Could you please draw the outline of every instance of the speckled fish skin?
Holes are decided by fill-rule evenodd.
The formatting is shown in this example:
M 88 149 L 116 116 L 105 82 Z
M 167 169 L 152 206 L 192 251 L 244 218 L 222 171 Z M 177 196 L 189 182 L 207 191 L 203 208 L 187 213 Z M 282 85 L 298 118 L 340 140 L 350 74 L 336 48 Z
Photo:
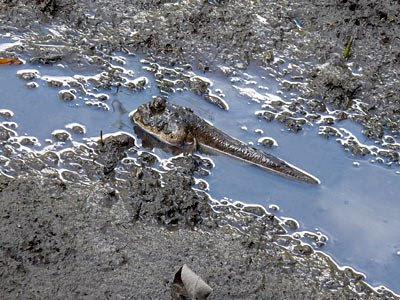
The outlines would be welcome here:
M 296 180 L 312 184 L 319 184 L 320 182 L 317 178 L 279 158 L 248 145 L 232 137 L 218 129 L 196 115 L 191 109 L 169 103 L 163 97 L 156 97 L 155 99 L 138 107 L 132 114 L 132 118 L 135 124 L 164 142 L 176 146 L 183 146 L 185 143 L 194 141 L 200 148 L 210 149 L 236 158 L 288 177 Z

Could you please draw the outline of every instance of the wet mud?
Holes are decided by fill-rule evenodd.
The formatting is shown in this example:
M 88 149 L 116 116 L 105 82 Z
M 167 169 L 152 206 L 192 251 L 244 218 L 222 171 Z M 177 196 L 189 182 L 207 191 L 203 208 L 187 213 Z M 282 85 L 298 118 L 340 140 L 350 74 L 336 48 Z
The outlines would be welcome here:
M 140 150 L 133 136 L 122 134 L 100 137 L 60 153 L 50 152 L 39 154 L 23 150 L 22 145 L 35 145 L 37 140 L 27 137 L 12 140 L 16 135 L 12 128 L 0 125 L 1 166 L 0 183 L 0 229 L 0 281 L 1 299 L 118 299 L 169 299 L 174 274 L 185 263 L 214 289 L 209 299 L 398 299 L 383 288 L 377 292 L 365 283 L 363 276 L 348 268 L 339 269 L 329 258 L 287 234 L 288 228 L 299 227 L 290 220 L 279 220 L 261 207 L 215 201 L 199 186 L 197 177 L 205 177 L 214 164 L 198 155 L 182 154 L 170 160 L 168 168 L 159 168 L 157 156 Z M 183 72 L 193 64 L 205 72 L 213 71 L 232 76 L 237 69 L 244 69 L 253 61 L 272 69 L 282 63 L 279 52 L 290 58 L 292 66 L 284 71 L 289 79 L 285 89 L 298 93 L 305 100 L 292 103 L 271 103 L 279 107 L 286 106 L 294 112 L 283 114 L 273 106 L 260 111 L 260 117 L 271 119 L 277 118 L 291 130 L 297 131 L 308 122 L 318 120 L 327 109 L 337 109 L 329 119 L 322 118 L 321 136 L 343 137 L 343 133 L 329 126 L 338 120 L 350 119 L 363 125 L 366 136 L 377 140 L 386 151 L 390 162 L 398 164 L 397 145 L 387 134 L 398 137 L 400 109 L 397 75 L 400 50 L 397 37 L 399 3 L 369 1 L 361 3 L 348 1 L 311 2 L 225 1 L 76 1 L 70 0 L 24 1 L 2 0 L 0 9 L 2 33 L 22 34 L 24 39 L 18 44 L 5 50 L 2 55 L 12 57 L 28 57 L 33 64 L 67 64 L 78 69 L 107 70 L 107 74 L 96 82 L 100 88 L 111 89 L 121 86 L 118 69 L 113 52 L 144 53 L 148 58 L 148 66 L 158 80 L 159 93 L 167 95 L 184 86 L 222 109 L 230 109 L 226 102 L 208 89 L 209 83 L 201 78 L 186 78 Z M 369 149 L 354 139 L 343 139 L 343 146 L 354 153 L 366 155 Z M 75 96 L 72 90 L 64 90 L 58 96 L 64 101 L 73 101 Z M 147 81 L 141 78 L 124 86 L 141 90 Z M 157 62 L 179 67 L 182 72 L 159 68 Z M 54 132 L 55 140 L 69 140 L 68 132 Z M 36 74 L 19 74 L 29 83 Z M 62 35 L 51 31 L 52 26 L 62 27 Z M 344 52 L 350 38 L 354 41 L 348 54 Z M 63 161 L 65 169 L 53 167 L 59 159 Z M 49 84 L 60 86 L 59 82 L 49 80 Z
M 169 299 L 173 275 L 185 263 L 192 266 L 214 289 L 210 299 L 296 299 L 300 297 L 318 299 L 382 299 L 362 280 L 363 276 L 350 270 L 342 271 L 327 257 L 316 252 L 309 246 L 288 236 L 280 221 L 259 206 L 226 203 L 213 200 L 205 193 L 192 188 L 194 184 L 193 176 L 203 168 L 211 168 L 210 163 L 198 156 L 187 155 L 173 158 L 171 162 L 175 167 L 160 173 L 151 167 L 155 161 L 147 152 L 139 153 L 137 162 L 126 161 L 126 151 L 136 151 L 133 138 L 125 134 L 117 134 L 68 151 L 69 165 L 81 164 L 80 173 L 52 168 L 45 163 L 52 156 L 47 154 L 42 157 L 25 156 L 16 178 L 1 174 L 1 281 L 2 299 L 62 299 L 69 298 L 92 299 Z M 10 158 L 6 166 L 16 168 L 22 160 Z M 91 158 L 82 163 L 82 151 L 86 151 Z

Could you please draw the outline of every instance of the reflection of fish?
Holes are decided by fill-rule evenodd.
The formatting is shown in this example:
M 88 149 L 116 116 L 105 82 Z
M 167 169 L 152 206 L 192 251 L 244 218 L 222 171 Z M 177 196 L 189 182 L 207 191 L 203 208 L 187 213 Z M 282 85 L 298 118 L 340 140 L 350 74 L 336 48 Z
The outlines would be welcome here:
M 197 148 L 215 151 L 223 153 L 278 173 L 294 179 L 314 184 L 318 184 L 319 180 L 313 176 L 299 169 L 280 159 L 248 145 L 228 135 L 214 127 L 193 113 L 190 109 L 166 102 L 164 98 L 159 97 L 148 103 L 142 105 L 131 115 L 134 122 L 143 129 L 156 137 L 160 140 L 168 144 L 176 146 L 183 146 L 188 143 Z
M 115 122 L 110 125 L 113 127 L 115 127 L 119 129 L 123 129 L 125 127 L 131 129 L 131 127 L 130 127 L 124 123 L 121 119 L 120 117 L 119 119 L 115 121 Z
M 119 113 L 119 117 L 118 118 L 112 125 L 113 127 L 117 127 L 119 129 L 123 129 L 121 128 L 126 127 L 130 128 L 122 121 L 122 118 L 123 114 L 127 113 L 127 111 L 124 107 L 122 103 L 117 99 L 114 99 L 112 102 L 112 108 L 114 113 L 117 112 Z
M 121 114 L 127 113 L 127 111 L 123 105 L 118 99 L 114 99 L 112 102 L 112 104 L 113 112 L 115 112 L 117 111 Z

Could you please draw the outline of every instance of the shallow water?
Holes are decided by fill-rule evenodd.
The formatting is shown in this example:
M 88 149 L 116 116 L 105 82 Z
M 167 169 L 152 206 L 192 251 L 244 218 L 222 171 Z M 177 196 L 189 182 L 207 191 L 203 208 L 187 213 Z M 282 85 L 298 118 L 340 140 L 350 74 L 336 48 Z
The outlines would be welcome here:
M 230 107 L 229 111 L 221 110 L 190 91 L 177 92 L 168 96 L 171 102 L 190 107 L 200 116 L 210 121 L 218 128 L 245 142 L 250 142 L 257 146 L 257 139 L 266 136 L 274 138 L 280 146 L 265 150 L 318 177 L 322 185 L 314 186 L 296 182 L 226 156 L 211 156 L 216 166 L 207 178 L 211 196 L 217 199 L 225 198 L 260 204 L 267 207 L 274 203 L 279 206 L 278 216 L 292 217 L 300 222 L 300 231 L 321 232 L 329 238 L 326 245 L 319 249 L 329 254 L 341 265 L 348 265 L 366 274 L 368 282 L 375 286 L 382 284 L 400 293 L 400 257 L 397 253 L 400 249 L 399 231 L 400 225 L 399 181 L 398 168 L 370 162 L 372 156 L 361 158 L 344 151 L 341 145 L 332 138 L 326 140 L 318 135 L 318 125 L 306 126 L 296 134 L 281 123 L 271 122 L 258 118 L 255 114 L 264 102 L 271 98 L 289 100 L 292 96 L 288 92 L 280 93 L 280 83 L 257 66 L 253 66 L 248 70 L 232 76 L 241 79 L 231 81 L 221 73 L 211 74 L 195 73 L 213 81 L 212 91 L 220 89 Z M 121 67 L 134 72 L 124 74 L 125 78 L 133 79 L 144 76 L 150 79 L 144 90 L 132 91 L 126 88 L 117 88 L 93 90 L 93 85 L 89 85 L 86 95 L 77 90 L 76 99 L 69 102 L 60 99 L 58 91 L 77 87 L 49 87 L 47 81 L 49 77 L 63 81 L 77 79 L 76 74 L 94 77 L 101 71 L 73 69 L 61 65 L 49 66 L 24 64 L 20 66 L 0 66 L 0 87 L 2 91 L 0 98 L 0 109 L 9 109 L 15 114 L 9 119 L 0 116 L 0 121 L 9 121 L 18 123 L 17 134 L 37 137 L 41 145 L 35 148 L 51 147 L 55 142 L 51 132 L 57 129 L 64 129 L 67 124 L 78 122 L 87 128 L 86 135 L 72 133 L 72 140 L 78 142 L 87 137 L 99 136 L 100 131 L 110 133 L 122 130 L 132 133 L 133 126 L 128 116 L 129 112 L 159 93 L 151 73 L 143 69 L 139 57 L 125 57 L 127 63 Z M 347 121 L 332 125 L 337 128 L 347 128 L 363 142 L 360 125 Z M 17 71 L 35 68 L 40 73 L 38 78 L 26 81 L 17 77 Z M 172 155 L 159 149 L 153 149 L 160 158 L 168 158 Z M 95 99 L 95 94 L 108 94 L 109 98 L 103 102 Z M 26 84 L 32 81 L 38 84 L 37 88 L 27 89 Z M 87 105 L 100 102 L 99 107 Z M 69 146 L 73 142 L 67 141 L 64 146 Z M 261 129 L 263 134 L 257 133 L 255 129 Z

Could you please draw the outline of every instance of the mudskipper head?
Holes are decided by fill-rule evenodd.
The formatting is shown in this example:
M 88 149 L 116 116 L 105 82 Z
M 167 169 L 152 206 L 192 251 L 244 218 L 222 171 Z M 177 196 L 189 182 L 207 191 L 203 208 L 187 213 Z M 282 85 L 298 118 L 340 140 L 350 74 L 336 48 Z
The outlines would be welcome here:
M 165 98 L 161 97 L 155 97 L 153 100 L 138 107 L 132 116 L 132 120 L 140 127 L 160 140 L 169 144 L 176 145 L 180 145 L 184 143 L 187 135 L 186 125 L 180 117 L 177 107 L 166 102 Z
M 160 114 L 164 113 L 166 106 L 166 100 L 161 97 L 156 97 L 155 99 L 149 102 L 139 106 L 132 116 L 133 121 L 137 124 L 145 129 L 148 127 L 155 127 L 158 122 L 160 118 Z

